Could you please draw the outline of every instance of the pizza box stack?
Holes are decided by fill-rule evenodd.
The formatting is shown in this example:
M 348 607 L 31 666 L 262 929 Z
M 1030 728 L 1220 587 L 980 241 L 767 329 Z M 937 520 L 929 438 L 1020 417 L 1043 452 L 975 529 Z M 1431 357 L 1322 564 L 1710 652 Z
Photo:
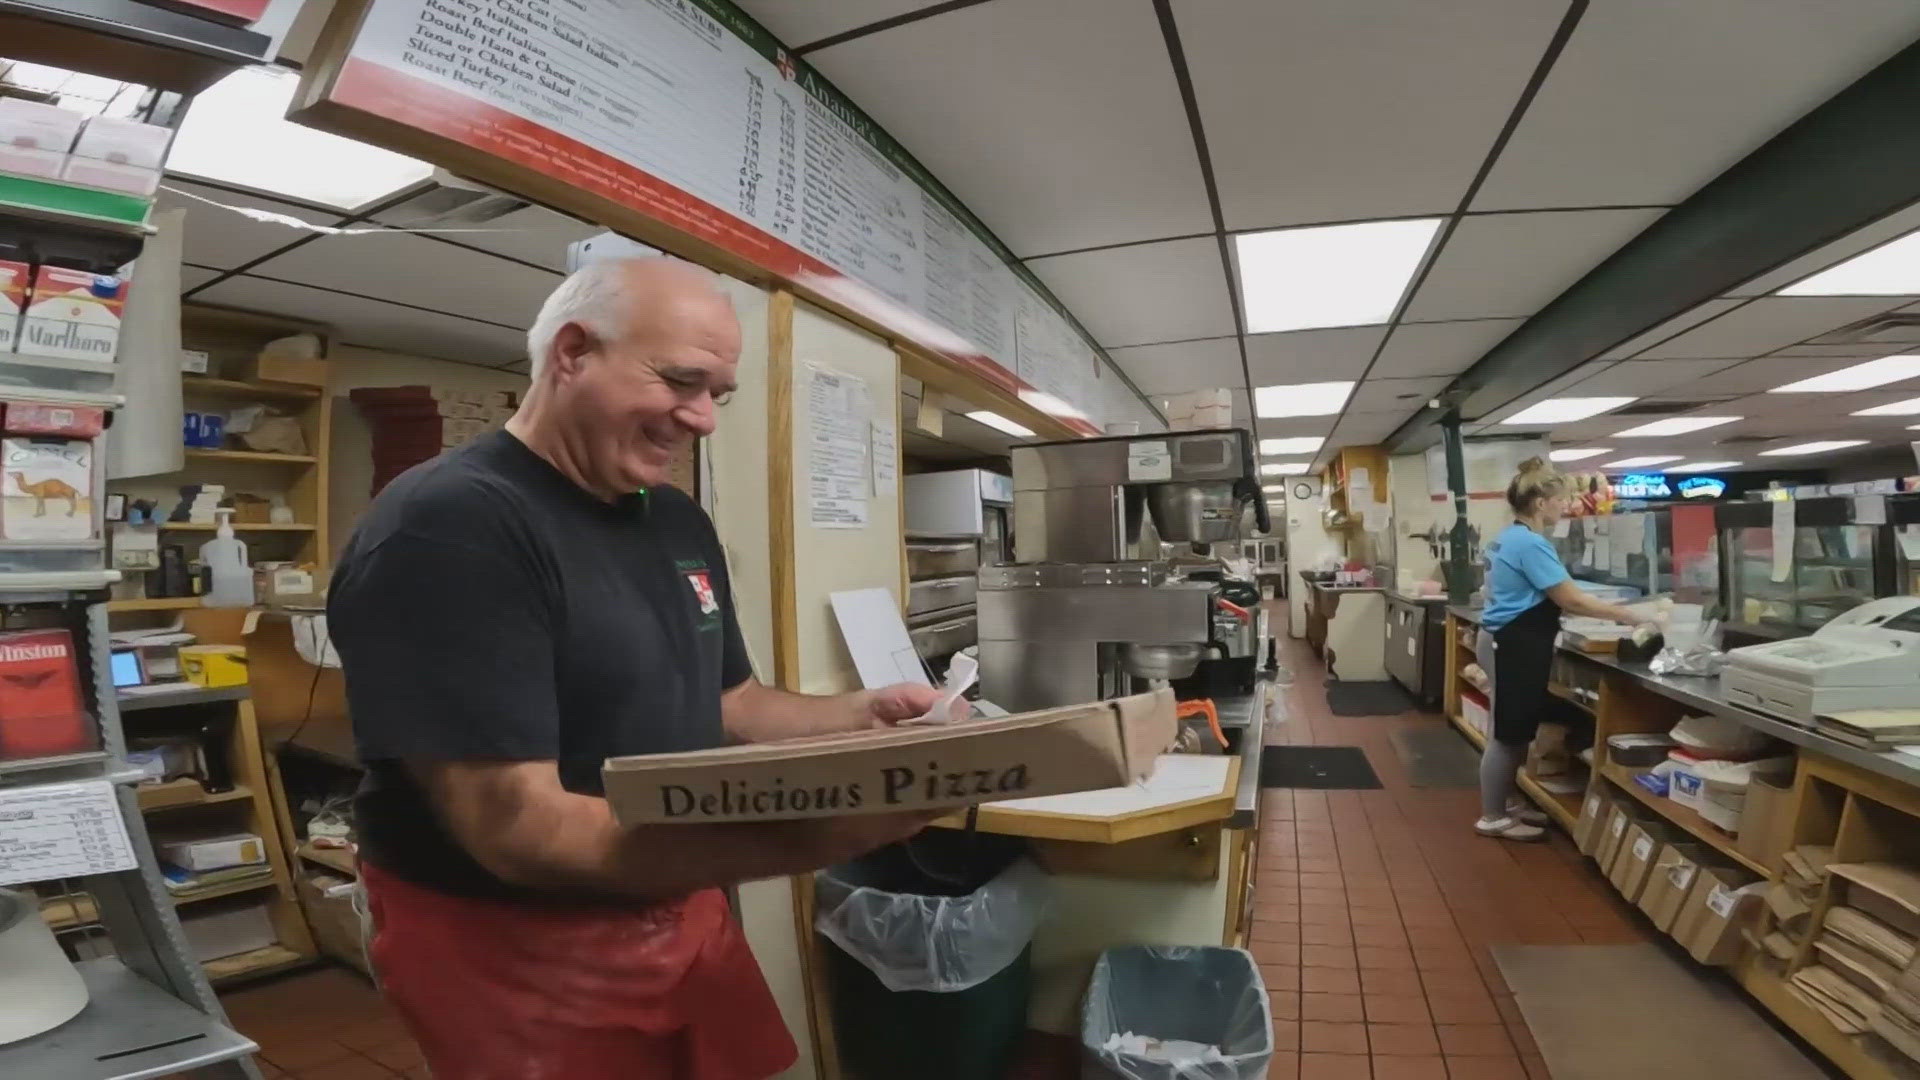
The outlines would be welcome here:
M 516 407 L 515 395 L 508 391 L 458 390 L 420 385 L 355 389 L 349 395 L 373 428 L 374 494 L 409 468 L 504 424 Z
M 1144 778 L 1177 735 L 1173 693 L 1165 689 L 1121 699 L 934 726 L 905 726 L 682 753 L 613 758 L 603 763 L 604 790 L 617 818 L 625 825 L 762 821 L 891 812 L 941 811 L 997 801 L 1125 786 Z

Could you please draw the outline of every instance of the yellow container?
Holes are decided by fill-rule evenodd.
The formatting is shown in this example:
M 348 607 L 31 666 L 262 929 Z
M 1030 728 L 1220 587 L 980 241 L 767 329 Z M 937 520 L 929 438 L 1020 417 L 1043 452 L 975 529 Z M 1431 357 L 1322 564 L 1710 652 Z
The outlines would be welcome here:
M 249 682 L 245 647 L 231 645 L 190 645 L 179 648 L 179 658 L 182 672 L 186 680 L 200 686 L 211 688 L 245 685 Z

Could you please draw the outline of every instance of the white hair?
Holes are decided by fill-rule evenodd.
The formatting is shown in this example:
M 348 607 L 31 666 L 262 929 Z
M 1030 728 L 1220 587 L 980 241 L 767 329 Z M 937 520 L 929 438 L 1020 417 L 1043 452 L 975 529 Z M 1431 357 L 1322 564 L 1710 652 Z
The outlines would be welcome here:
M 567 277 L 546 299 L 527 334 L 530 380 L 537 382 L 561 328 L 570 323 L 582 326 L 604 341 L 617 341 L 631 331 L 631 315 L 635 308 L 633 290 L 636 284 L 627 277 L 634 267 L 667 262 L 707 277 L 716 294 L 721 296 L 717 280 L 710 272 L 680 260 L 657 256 L 601 259 L 586 264 Z

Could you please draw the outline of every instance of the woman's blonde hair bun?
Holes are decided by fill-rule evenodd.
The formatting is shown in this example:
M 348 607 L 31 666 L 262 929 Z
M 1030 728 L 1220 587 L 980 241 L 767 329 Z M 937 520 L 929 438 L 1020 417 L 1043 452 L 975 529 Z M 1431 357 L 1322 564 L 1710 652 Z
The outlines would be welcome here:
M 1507 500 L 1516 514 L 1531 514 L 1541 500 L 1561 494 L 1566 485 L 1566 477 L 1546 459 L 1536 456 L 1523 461 L 1507 489 Z

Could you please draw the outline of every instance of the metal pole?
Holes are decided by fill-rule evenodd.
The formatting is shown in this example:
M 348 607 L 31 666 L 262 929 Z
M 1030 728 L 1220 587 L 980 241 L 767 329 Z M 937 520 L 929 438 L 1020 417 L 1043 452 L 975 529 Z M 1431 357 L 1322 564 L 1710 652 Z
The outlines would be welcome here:
M 1453 497 L 1455 521 L 1449 535 L 1449 547 L 1447 581 L 1449 600 L 1453 604 L 1464 605 L 1469 602 L 1472 590 L 1470 582 L 1468 554 L 1471 544 L 1471 531 L 1468 519 L 1468 501 L 1460 418 L 1457 410 L 1450 410 L 1441 417 L 1441 422 L 1448 485 Z

